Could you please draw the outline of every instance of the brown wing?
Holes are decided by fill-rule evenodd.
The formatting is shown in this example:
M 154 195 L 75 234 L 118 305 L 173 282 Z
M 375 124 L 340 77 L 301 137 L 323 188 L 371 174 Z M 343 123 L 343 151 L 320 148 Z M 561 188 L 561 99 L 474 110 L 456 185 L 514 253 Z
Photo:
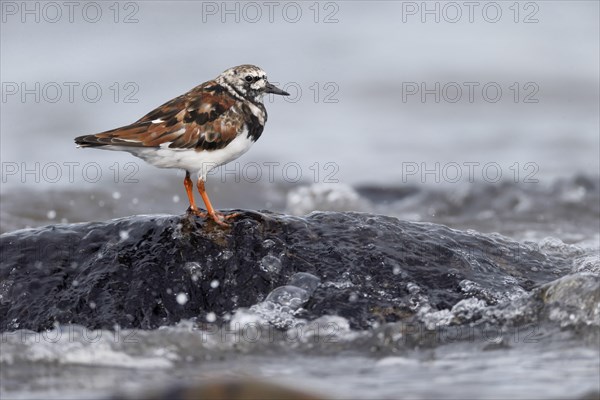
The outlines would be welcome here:
M 97 134 L 77 137 L 74 141 L 81 147 L 116 146 L 150 147 L 167 146 L 173 148 L 195 148 L 199 150 L 211 150 L 223 148 L 234 139 L 243 128 L 244 120 L 241 113 L 235 106 L 236 100 L 228 94 L 225 89 L 213 81 L 209 81 L 174 99 L 160 106 L 132 124 Z

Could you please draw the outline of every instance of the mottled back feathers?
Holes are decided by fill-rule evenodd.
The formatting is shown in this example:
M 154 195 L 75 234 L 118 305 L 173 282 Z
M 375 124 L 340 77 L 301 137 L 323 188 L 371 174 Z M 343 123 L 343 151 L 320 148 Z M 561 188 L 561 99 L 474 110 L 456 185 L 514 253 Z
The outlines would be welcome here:
M 261 136 L 267 117 L 266 111 L 262 102 L 253 102 L 251 106 L 235 97 L 228 89 L 214 81 L 208 81 L 162 105 L 132 124 L 97 134 L 77 137 L 74 141 L 81 147 L 116 146 L 135 147 L 166 147 L 177 149 L 215 150 L 224 148 L 239 134 L 247 134 L 254 142 Z

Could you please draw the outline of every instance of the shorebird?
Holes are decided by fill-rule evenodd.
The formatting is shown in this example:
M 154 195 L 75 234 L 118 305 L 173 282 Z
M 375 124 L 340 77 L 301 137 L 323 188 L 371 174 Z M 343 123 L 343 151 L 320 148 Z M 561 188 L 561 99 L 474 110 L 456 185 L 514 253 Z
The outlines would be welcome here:
M 236 159 L 246 152 L 261 135 L 267 120 L 267 114 L 262 97 L 268 93 L 285 96 L 290 95 L 267 81 L 266 73 L 255 65 L 241 65 L 226 70 L 214 79 L 198 85 L 186 93 L 163 104 L 132 124 L 96 134 L 80 136 L 74 139 L 78 147 L 91 147 L 108 150 L 126 151 L 159 168 L 176 168 L 185 170 L 184 186 L 189 200 L 189 212 L 202 217 L 211 217 L 218 225 L 229 226 L 225 221 L 238 214 L 224 215 L 213 208 L 205 189 L 206 176 L 212 169 Z M 197 187 L 206 207 L 206 213 L 200 211 L 194 202 L 192 174 L 197 174 Z

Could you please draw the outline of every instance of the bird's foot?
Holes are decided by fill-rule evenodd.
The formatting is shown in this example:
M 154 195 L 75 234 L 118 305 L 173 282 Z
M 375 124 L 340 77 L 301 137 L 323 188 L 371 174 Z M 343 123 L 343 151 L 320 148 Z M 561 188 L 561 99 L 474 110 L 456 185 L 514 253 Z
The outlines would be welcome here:
M 190 215 L 194 215 L 203 218 L 205 218 L 209 215 L 205 212 L 203 212 L 196 208 L 189 207 L 186 212 Z
M 217 224 L 224 227 L 231 227 L 226 221 L 233 219 L 242 214 L 240 213 L 234 213 L 224 214 L 215 210 L 213 213 L 201 211 L 196 208 L 189 207 L 187 210 L 187 214 L 196 216 L 207 219 L 209 218 L 213 220 Z
M 209 214 L 210 216 L 214 221 L 216 223 L 221 226 L 226 227 L 231 227 L 229 226 L 231 225 L 224 221 L 226 221 L 235 218 L 241 214 L 239 213 L 234 213 L 224 214 L 220 212 L 216 211 L 211 214 Z

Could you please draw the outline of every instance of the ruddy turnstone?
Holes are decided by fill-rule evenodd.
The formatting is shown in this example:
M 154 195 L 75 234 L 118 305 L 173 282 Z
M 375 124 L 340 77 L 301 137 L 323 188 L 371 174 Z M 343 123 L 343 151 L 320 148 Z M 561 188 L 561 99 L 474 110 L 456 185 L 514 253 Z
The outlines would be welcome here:
M 186 171 L 184 184 L 190 205 L 189 211 L 203 217 L 208 216 L 196 207 L 193 194 L 193 183 L 190 177 L 193 172 L 198 174 L 197 184 L 198 190 L 206 206 L 207 213 L 218 225 L 229 226 L 223 221 L 236 214 L 226 216 L 214 210 L 205 189 L 205 183 L 208 173 L 216 167 L 227 163 L 243 155 L 261 135 L 267 119 L 267 114 L 263 101 L 263 96 L 268 93 L 287 96 L 289 94 L 268 82 L 265 72 L 259 67 L 252 65 L 241 65 L 226 70 L 215 79 L 202 84 L 160 106 L 132 124 L 93 135 L 86 135 L 75 138 L 75 143 L 80 147 L 92 147 L 109 150 L 127 151 L 153 165 L 162 168 L 178 168 Z

